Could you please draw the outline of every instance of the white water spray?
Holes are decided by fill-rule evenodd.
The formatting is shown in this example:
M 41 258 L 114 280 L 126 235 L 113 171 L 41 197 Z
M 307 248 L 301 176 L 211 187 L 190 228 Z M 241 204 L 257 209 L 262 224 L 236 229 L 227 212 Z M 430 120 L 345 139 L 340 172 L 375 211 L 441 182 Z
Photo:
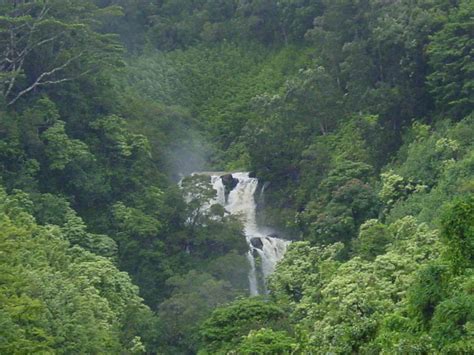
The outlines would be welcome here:
M 212 202 L 222 204 L 228 212 L 232 214 L 241 216 L 244 224 L 244 232 L 249 249 L 247 256 L 250 266 L 249 279 L 250 295 L 258 295 L 261 291 L 266 292 L 265 281 L 267 278 L 275 269 L 277 262 L 282 259 L 287 247 L 290 242 L 282 239 L 271 236 L 258 226 L 256 219 L 256 213 L 257 205 L 254 196 L 258 186 L 258 179 L 249 177 L 249 173 L 233 173 L 232 177 L 238 180 L 237 185 L 231 190 L 226 200 L 225 187 L 220 176 L 212 175 L 211 179 L 213 187 L 217 192 L 216 200 Z M 261 265 L 258 265 L 256 257 L 257 254 Z M 259 272 L 262 276 L 262 279 L 259 283 Z

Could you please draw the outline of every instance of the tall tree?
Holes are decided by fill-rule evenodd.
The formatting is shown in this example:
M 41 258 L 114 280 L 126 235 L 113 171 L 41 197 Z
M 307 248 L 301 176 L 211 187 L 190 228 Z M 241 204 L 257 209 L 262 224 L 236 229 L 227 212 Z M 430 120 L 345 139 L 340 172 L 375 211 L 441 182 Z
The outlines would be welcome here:
M 93 25 L 99 23 L 106 12 L 103 8 L 100 13 L 90 0 L 79 3 L 69 0 L 65 1 L 51 0 L 49 1 L 31 1 L 17 2 L 7 5 L 1 5 L 1 10 L 4 15 L 0 17 L 0 92 L 6 105 L 12 105 L 24 96 L 43 87 L 60 84 L 69 81 L 73 81 L 83 76 L 91 74 L 100 69 L 117 64 L 121 48 L 112 35 L 100 34 L 94 31 Z M 108 14 L 118 14 L 116 7 L 110 7 Z

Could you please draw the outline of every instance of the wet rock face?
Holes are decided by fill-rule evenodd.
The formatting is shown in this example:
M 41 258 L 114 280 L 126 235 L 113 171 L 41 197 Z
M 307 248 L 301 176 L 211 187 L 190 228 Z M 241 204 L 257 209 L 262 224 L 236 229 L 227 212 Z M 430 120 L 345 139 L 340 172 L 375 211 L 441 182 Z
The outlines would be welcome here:
M 221 178 L 223 184 L 225 188 L 225 193 L 226 199 L 231 191 L 236 187 L 239 181 L 239 180 L 233 177 L 232 174 L 224 174 L 226 175 L 222 175 Z
M 263 243 L 260 238 L 252 238 L 251 237 L 250 242 L 254 248 L 257 248 L 263 250 Z

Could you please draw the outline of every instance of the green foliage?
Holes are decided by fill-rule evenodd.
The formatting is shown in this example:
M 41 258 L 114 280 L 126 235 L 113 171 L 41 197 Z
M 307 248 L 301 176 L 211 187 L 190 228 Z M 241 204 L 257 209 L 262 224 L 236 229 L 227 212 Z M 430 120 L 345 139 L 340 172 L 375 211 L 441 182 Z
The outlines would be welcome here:
M 431 134 L 427 125 L 422 127 L 418 125 L 414 127 L 414 134 L 417 138 L 402 147 L 400 154 L 402 162 L 399 166 L 395 165 L 395 173 L 422 177 L 435 185 L 431 187 L 412 179 L 403 177 L 403 182 L 398 191 L 399 200 L 394 203 L 387 216 L 387 221 L 393 221 L 408 214 L 416 216 L 419 220 L 435 226 L 439 219 L 445 203 L 457 196 L 471 193 L 471 187 L 472 175 L 474 171 L 471 140 L 466 140 L 464 134 L 468 134 L 473 126 L 469 117 L 453 126 L 449 126 Z M 424 146 L 422 154 L 418 155 L 417 159 L 410 158 L 412 151 L 422 151 L 417 145 Z M 424 171 L 431 171 L 432 175 L 420 173 Z M 455 143 L 456 150 L 454 152 L 450 147 Z M 430 148 L 425 146 L 429 140 Z M 409 147 L 409 154 L 405 149 Z M 437 148 L 435 142 L 439 142 Z M 437 178 L 433 179 L 434 174 Z
M 447 247 L 448 257 L 457 273 L 466 268 L 472 268 L 474 264 L 474 200 L 473 195 L 465 198 L 456 200 L 447 208 L 445 213 L 442 218 L 442 234 L 443 240 Z
M 434 34 L 428 48 L 429 61 L 433 71 L 428 77 L 428 83 L 437 103 L 442 111 L 447 112 L 458 118 L 462 118 L 467 114 L 472 113 L 472 106 L 474 102 L 474 90 L 472 78 L 473 67 L 472 60 L 472 52 L 474 48 L 474 41 L 472 37 L 473 26 L 471 14 L 474 10 L 472 1 L 460 1 L 458 6 L 452 9 L 448 15 L 446 23 L 441 30 Z
M 326 178 L 321 181 L 319 187 L 321 194 L 306 205 L 304 212 L 299 215 L 303 224 L 307 226 L 309 235 L 315 243 L 332 243 L 340 241 L 347 244 L 354 238 L 358 228 L 366 219 L 375 217 L 377 202 L 377 198 L 369 184 L 363 182 L 368 180 L 368 175 L 372 169 L 369 165 L 363 163 L 347 161 L 341 161 L 331 170 Z
M 329 352 L 344 353 L 354 351 L 365 351 L 367 345 L 373 339 L 379 339 L 378 332 L 384 318 L 396 312 L 404 305 L 407 290 L 414 282 L 413 275 L 422 265 L 439 256 L 440 247 L 436 233 L 427 229 L 425 225 L 418 226 L 413 218 L 407 218 L 389 226 L 385 226 L 380 223 L 367 223 L 361 231 L 361 235 L 371 230 L 375 232 L 381 230 L 390 238 L 391 243 L 378 250 L 376 255 L 370 248 L 367 254 L 361 253 L 369 260 L 364 260 L 357 256 L 345 262 L 337 261 L 342 245 L 332 245 L 324 248 L 318 247 L 310 247 L 308 243 L 293 243 L 271 279 L 270 286 L 275 298 L 290 306 L 290 320 L 298 329 L 298 341 L 305 351 L 317 353 Z
M 46 130 L 42 135 L 45 142 L 45 153 L 49 161 L 49 168 L 52 170 L 63 170 L 67 165 L 72 163 L 77 164 L 83 164 L 93 160 L 93 157 L 90 153 L 86 144 L 81 141 L 69 138 L 65 131 L 65 122 L 61 121 L 57 121 L 54 125 Z
M 313 18 L 320 13 L 323 5 L 319 2 L 313 2 L 305 0 L 272 2 L 264 0 L 255 0 L 247 2 L 214 0 L 209 0 L 192 3 L 166 0 L 156 5 L 143 6 L 145 13 L 145 24 L 149 25 L 148 36 L 153 44 L 159 48 L 166 50 L 187 47 L 200 42 L 213 43 L 226 40 L 243 41 L 259 41 L 266 44 L 279 43 L 287 43 L 291 40 L 296 41 L 301 41 L 307 29 L 311 27 Z
M 138 295 L 138 289 L 132 284 L 128 275 L 118 270 L 109 259 L 92 254 L 77 246 L 72 248 L 60 227 L 49 225 L 41 228 L 27 212 L 32 203 L 20 196 L 8 196 L 2 189 L 0 207 L 2 256 L 0 262 L 2 271 L 0 296 L 3 305 L 1 315 L 1 337 L 0 348 L 4 353 L 45 352 L 114 352 L 131 347 L 131 338 L 140 335 L 132 331 L 128 335 L 123 329 L 139 326 L 152 318 L 151 313 Z M 135 314 L 135 320 L 129 324 L 123 323 L 125 313 Z
M 126 129 L 124 120 L 118 116 L 113 115 L 101 118 L 92 123 L 91 122 L 91 127 L 99 132 L 99 135 L 103 149 L 109 150 L 109 154 L 113 160 L 124 159 L 129 159 L 140 153 L 149 154 L 149 147 L 148 142 L 144 136 L 132 134 Z
M 262 92 L 276 90 L 284 83 L 286 75 L 295 71 L 308 60 L 296 45 L 275 50 L 259 45 L 244 44 L 240 45 L 225 42 L 209 47 L 201 45 L 181 51 L 173 51 L 168 53 L 150 52 L 132 60 L 128 73 L 127 81 L 131 87 L 153 100 L 157 100 L 166 105 L 173 105 L 172 111 L 174 125 L 178 119 L 184 124 L 183 130 L 193 133 L 197 129 L 204 131 L 204 137 L 189 138 L 185 132 L 178 131 L 180 143 L 170 141 L 170 145 L 176 145 L 171 158 L 185 161 L 179 169 L 187 169 L 186 173 L 202 168 L 207 162 L 201 160 L 211 153 L 213 162 L 224 166 L 236 161 L 240 161 L 239 170 L 248 163 L 245 157 L 247 150 L 240 137 L 247 122 L 251 122 L 255 115 L 251 99 Z M 210 148 L 203 144 L 203 139 L 211 137 L 208 141 L 214 145 Z M 141 122 L 140 125 L 151 126 L 151 122 Z M 169 130 L 169 123 L 165 123 L 164 129 Z M 198 162 L 189 161 L 191 157 Z M 191 147 L 186 143 L 190 140 Z M 156 117 L 151 117 L 156 123 Z
M 429 265 L 419 271 L 417 275 L 417 281 L 408 294 L 409 310 L 414 317 L 426 326 L 431 320 L 437 306 L 444 297 L 446 297 L 446 268 L 442 265 Z
M 353 242 L 353 250 L 355 254 L 369 260 L 373 260 L 376 256 L 384 253 L 388 244 L 392 241 L 392 237 L 387 230 L 386 226 L 377 220 L 371 219 L 361 225 L 358 237 Z
M 61 228 L 64 238 L 69 241 L 73 245 L 78 245 L 89 251 L 101 256 L 115 258 L 117 255 L 117 244 L 113 239 L 106 235 L 93 234 L 86 231 L 86 226 L 82 219 L 72 210 L 68 207 L 65 217 L 65 221 Z
M 181 185 L 184 195 L 187 200 L 187 222 L 189 233 L 189 238 L 186 243 L 186 249 L 193 254 L 201 255 L 202 258 L 207 258 L 213 255 L 222 255 L 233 250 L 243 253 L 247 248 L 244 242 L 245 237 L 243 236 L 241 223 L 235 217 L 226 215 L 227 213 L 222 206 L 213 202 L 217 195 L 217 191 L 212 188 L 210 176 L 197 174 L 186 177 L 181 181 Z
M 417 182 L 421 182 L 426 185 L 433 186 L 447 164 L 458 159 L 459 144 L 455 140 L 445 137 L 439 137 L 438 134 L 433 134 L 426 137 L 419 137 L 408 146 L 407 158 L 400 170 L 401 174 Z
M 380 199 L 387 205 L 392 205 L 399 199 L 410 192 L 411 192 L 406 186 L 402 177 L 390 171 L 381 174 L 382 183 L 383 183 L 381 190 L 379 194 Z
M 306 36 L 314 44 L 319 61 L 329 70 L 340 86 L 346 93 L 346 101 L 356 112 L 360 110 L 379 114 L 382 122 L 386 122 L 395 130 L 414 116 L 423 115 L 429 106 L 424 82 L 424 78 L 427 65 L 424 56 L 423 47 L 429 40 L 429 35 L 434 32 L 439 21 L 439 12 L 436 2 L 425 3 L 421 2 L 412 3 L 405 1 L 386 3 L 382 1 L 324 1 L 324 12 L 315 19 L 313 28 L 308 31 Z
M 196 174 L 185 178 L 181 181 L 181 185 L 184 194 L 188 200 L 189 215 L 191 227 L 194 227 L 198 220 L 202 215 L 206 213 L 206 207 L 217 195 L 217 191 L 211 186 L 211 176 Z
M 90 0 L 79 4 L 69 1 L 49 1 L 45 3 L 31 2 L 12 3 L 7 5 L 2 5 L 2 15 L 0 19 L 2 30 L 0 34 L 0 47 L 7 49 L 1 59 L 2 65 L 0 73 L 1 96 L 8 105 L 13 105 L 19 100 L 44 87 L 58 85 L 97 72 L 99 68 L 105 69 L 117 66 L 120 62 L 121 48 L 113 35 L 98 33 L 93 23 L 99 24 L 105 19 L 100 17 L 98 10 Z M 107 9 L 102 9 L 102 16 L 106 13 Z
M 474 348 L 472 328 L 474 313 L 474 299 L 472 295 L 462 295 L 445 300 L 439 304 L 433 318 L 433 337 L 437 346 L 447 352 L 471 352 Z
M 207 274 L 191 271 L 182 277 L 176 276 L 171 278 L 167 281 L 167 285 L 173 289 L 171 296 L 159 305 L 158 315 L 163 325 L 162 340 L 171 350 L 178 352 L 195 352 L 197 349 L 197 331 L 201 324 L 210 314 L 216 307 L 233 299 L 237 295 L 230 285 L 227 281 L 218 280 Z
M 288 354 L 293 352 L 297 346 L 295 340 L 285 332 L 281 331 L 274 331 L 270 329 L 263 328 L 255 331 L 250 331 L 241 343 L 236 350 L 238 353 L 253 354 Z
M 415 275 L 414 282 L 407 292 L 406 303 L 395 313 L 386 317 L 377 337 L 372 344 L 379 351 L 383 349 L 389 350 L 395 348 L 405 351 L 452 352 L 469 352 L 472 347 L 472 335 L 471 326 L 473 313 L 472 304 L 472 272 L 468 268 L 463 275 L 457 276 L 451 272 L 450 266 L 443 263 L 447 260 L 442 259 L 422 267 Z
M 249 298 L 235 301 L 226 306 L 217 308 L 211 315 L 202 325 L 200 331 L 200 336 L 202 344 L 200 353 L 219 353 L 229 351 L 233 349 L 242 341 L 242 337 L 248 334 L 252 330 L 258 330 L 262 328 L 271 327 L 277 330 L 282 328 L 285 322 L 284 320 L 285 316 L 283 310 L 276 305 L 264 300 L 257 298 Z
M 276 298 L 282 298 L 287 299 L 291 302 L 300 302 L 303 297 L 306 296 L 316 300 L 320 298 L 319 289 L 323 284 L 337 269 L 340 263 L 335 260 L 343 247 L 343 244 L 335 244 L 325 247 L 313 247 L 307 242 L 294 242 L 289 246 L 284 258 L 277 267 L 277 272 L 270 277 L 269 288 Z M 311 286 L 318 291 L 306 294 L 306 289 Z
M 159 285 L 163 285 L 165 280 L 170 276 L 166 265 L 163 259 L 164 251 L 164 242 L 160 239 L 162 227 L 160 220 L 153 216 L 147 214 L 138 209 L 132 207 L 128 207 L 122 203 L 118 203 L 113 206 L 112 212 L 113 216 L 114 235 L 119 247 L 118 255 L 120 265 L 123 269 L 128 271 L 141 288 L 142 295 L 152 307 L 156 307 L 157 300 L 161 298 L 160 295 Z
M 0 191 L 0 353 L 24 353 L 468 353 L 473 352 L 473 179 L 474 173 L 472 95 L 472 1 L 264 0 L 239 1 L 51 0 L 47 1 L 0 1 L 0 180 L 5 189 Z M 270 294 L 263 298 L 232 299 L 247 292 L 247 247 L 240 222 L 213 201 L 216 193 L 205 175 L 181 178 L 196 170 L 253 170 L 265 187 L 265 198 L 259 199 L 260 222 L 279 227 L 281 234 L 295 239 L 269 281 Z M 158 316 L 145 307 L 139 293 Z M 130 50 L 125 59 L 122 45 Z M 174 183 L 182 179 L 181 190 Z

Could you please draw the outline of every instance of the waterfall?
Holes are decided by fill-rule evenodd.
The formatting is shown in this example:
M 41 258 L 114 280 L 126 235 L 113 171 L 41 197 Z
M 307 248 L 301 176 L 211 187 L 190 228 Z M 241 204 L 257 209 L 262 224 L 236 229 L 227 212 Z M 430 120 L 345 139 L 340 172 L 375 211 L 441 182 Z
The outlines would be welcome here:
M 225 193 L 225 187 L 220 176 L 213 175 L 212 177 L 211 175 L 211 182 L 214 189 L 215 191 L 216 189 L 217 195 L 215 201 L 212 201 L 212 203 L 217 203 L 223 206 L 225 206 L 226 202 Z
M 230 192 L 226 199 L 225 187 L 220 175 L 211 175 L 211 180 L 213 187 L 217 192 L 217 196 L 213 202 L 223 205 L 228 212 L 241 217 L 244 225 L 244 232 L 249 249 L 247 256 L 250 265 L 249 278 L 250 295 L 257 295 L 262 292 L 266 292 L 265 280 L 275 269 L 277 262 L 282 259 L 286 250 L 287 246 L 290 242 L 271 235 L 271 231 L 267 230 L 257 225 L 256 214 L 257 205 L 255 199 L 255 195 L 258 185 L 258 179 L 249 177 L 249 173 L 233 173 L 232 177 L 238 180 L 237 184 Z

